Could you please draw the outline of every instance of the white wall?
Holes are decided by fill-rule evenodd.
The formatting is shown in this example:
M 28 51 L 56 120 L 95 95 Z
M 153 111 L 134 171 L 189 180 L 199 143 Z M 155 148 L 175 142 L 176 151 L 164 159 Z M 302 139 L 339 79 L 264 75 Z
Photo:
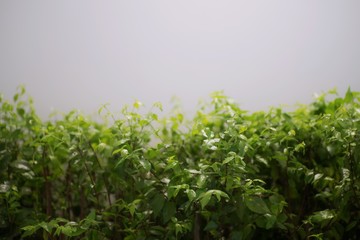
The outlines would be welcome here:
M 148 105 L 160 100 L 168 108 L 171 97 L 175 95 L 180 98 L 186 111 L 193 111 L 200 98 L 206 97 L 214 90 L 224 90 L 225 94 L 234 98 L 244 108 L 250 110 L 266 109 L 270 105 L 306 103 L 311 100 L 314 92 L 326 91 L 336 86 L 343 94 L 349 85 L 353 90 L 360 91 L 360 0 L 279 1 L 205 0 L 161 0 L 125 1 L 65 0 L 59 1 L 39 0 L 27 1 L 1 0 L 0 5 L 0 91 L 10 98 L 19 84 L 25 84 L 28 91 L 34 98 L 40 115 L 46 117 L 52 108 L 64 112 L 76 107 L 88 113 L 96 112 L 101 104 L 109 102 L 114 110 L 118 110 L 126 103 L 132 103 L 136 98 Z

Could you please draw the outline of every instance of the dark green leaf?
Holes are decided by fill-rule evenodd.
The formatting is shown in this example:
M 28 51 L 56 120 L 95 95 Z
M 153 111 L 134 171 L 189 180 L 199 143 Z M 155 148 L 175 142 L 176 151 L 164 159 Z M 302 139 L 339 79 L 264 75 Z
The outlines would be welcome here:
M 246 197 L 245 198 L 245 204 L 251 211 L 259 214 L 263 214 L 270 213 L 270 211 L 268 207 L 263 199 L 257 196 L 248 196 Z

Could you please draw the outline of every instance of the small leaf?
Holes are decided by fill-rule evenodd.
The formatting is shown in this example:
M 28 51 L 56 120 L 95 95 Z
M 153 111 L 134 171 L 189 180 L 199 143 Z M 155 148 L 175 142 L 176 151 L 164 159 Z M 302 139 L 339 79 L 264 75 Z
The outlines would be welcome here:
M 0 184 L 0 193 L 6 193 L 10 188 L 10 183 L 7 181 L 5 181 L 4 184 Z
M 189 200 L 191 201 L 195 199 L 196 197 L 196 192 L 195 191 L 191 189 L 188 189 L 184 192 L 186 192 Z
M 30 165 L 27 161 L 23 160 L 17 160 L 13 162 L 12 161 L 11 166 L 19 170 L 26 171 L 30 171 L 31 169 L 30 170 Z
M 212 195 L 214 194 L 219 202 L 221 199 L 221 197 L 228 198 L 230 197 L 224 192 L 220 190 L 208 190 L 208 191 L 204 193 L 199 196 L 201 206 L 203 210 L 207 204 L 208 204 L 210 200 Z
M 132 203 L 131 202 L 128 206 L 129 211 L 132 217 L 133 216 L 134 216 L 135 211 L 137 206 L 137 204 L 138 204 L 142 201 L 139 199 L 134 200 Z
M 78 228 L 76 223 L 74 222 L 70 222 L 64 226 L 62 226 L 62 228 L 61 232 L 65 235 L 71 237 L 73 237 L 81 235 L 85 230 Z
M 270 204 L 271 202 L 270 209 L 272 213 L 272 214 L 277 215 L 281 213 L 283 209 L 284 206 L 286 206 L 286 203 L 284 199 L 281 195 L 273 194 L 275 195 L 270 196 L 269 198 Z
M 148 160 L 144 159 L 140 159 L 139 161 L 142 166 L 146 171 L 150 171 L 151 167 L 151 164 Z
M 158 120 L 158 115 L 154 113 L 150 113 L 149 116 L 150 119 L 153 120 Z
M 350 88 L 350 86 L 347 91 L 344 99 L 345 103 L 351 103 L 353 101 L 354 97 L 352 92 Z
M 185 169 L 186 171 L 192 174 L 201 174 L 201 171 L 200 171 L 193 169 Z
M 302 142 L 301 143 L 296 145 L 295 147 L 295 151 L 298 152 L 302 151 L 304 154 L 305 149 L 305 145 L 304 141 Z
M 165 171 L 169 171 L 167 170 L 172 169 L 176 167 L 177 165 L 178 167 L 178 161 L 172 161 L 174 162 L 170 162 L 166 167 L 164 170 Z
M 129 207 L 129 211 L 132 217 L 133 217 L 135 212 L 136 206 L 134 205 L 130 205 Z
M 230 162 L 234 159 L 234 156 L 232 156 L 225 158 L 225 160 L 223 162 L 223 164 L 226 164 Z
M 86 219 L 91 220 L 95 220 L 96 216 L 96 214 L 95 210 L 92 210 L 88 216 L 87 215 Z
M 25 231 L 22 236 L 24 238 L 28 236 L 30 236 L 34 234 L 40 227 L 39 225 L 34 225 L 36 226 L 28 225 L 30 226 L 26 226 L 22 228 L 21 229 Z
M 256 160 L 262 163 L 267 166 L 269 166 L 269 164 L 267 160 L 261 156 L 259 155 L 254 156 L 256 157 Z
M 290 130 L 288 133 L 289 136 L 295 136 L 296 134 L 295 130 Z
M 207 147 L 211 150 L 216 150 L 217 148 L 214 144 L 218 143 L 219 141 L 220 143 L 220 139 L 219 138 L 215 138 L 213 139 L 205 139 L 204 142 Z
M 268 229 L 272 228 L 276 222 L 277 219 L 276 216 L 268 214 L 265 214 L 265 217 L 267 221 L 266 224 L 265 228 Z
M 155 107 L 156 107 L 161 111 L 163 111 L 163 107 L 161 103 L 162 102 L 157 102 L 152 105 Z
M 313 183 L 316 184 L 323 176 L 323 174 L 319 173 L 318 173 L 314 175 Z
M 182 228 L 181 224 L 177 223 L 175 225 L 175 232 L 176 236 L 180 233 L 182 232 Z
M 203 210 L 209 202 L 211 198 L 212 194 L 212 193 L 208 191 L 209 192 L 204 193 L 200 198 L 200 203 Z
M 151 202 L 151 205 L 154 212 L 155 217 L 157 217 L 160 213 L 163 208 L 165 201 L 164 196 L 161 194 L 157 194 L 153 199 Z
M 163 220 L 165 224 L 167 222 L 175 215 L 176 211 L 176 206 L 174 202 L 166 202 L 163 209 Z
M 344 231 L 349 231 L 353 228 L 358 225 L 357 221 L 354 221 L 352 222 L 346 226 L 346 230 Z
M 221 197 L 223 197 L 229 199 L 228 193 L 227 195 L 225 192 L 224 192 L 220 190 L 210 190 L 210 193 L 211 191 L 213 195 L 214 193 L 218 201 L 222 200 L 221 199 Z
M 209 231 L 214 230 L 218 228 L 218 226 L 214 221 L 210 221 L 205 227 L 204 229 L 205 231 Z
M 96 146 L 96 150 L 100 152 L 104 151 L 107 147 L 108 146 L 104 143 L 100 143 L 100 144 Z
M 117 149 L 112 152 L 112 155 L 114 155 L 123 151 L 123 149 L 121 148 L 119 149 Z
M 143 104 L 138 100 L 136 100 L 133 105 L 133 106 L 135 109 L 139 109 Z
M 207 179 L 208 178 L 204 175 L 200 175 L 197 179 L 197 182 L 196 183 L 199 188 L 202 188 L 205 183 L 206 183 Z
M 18 114 L 23 117 L 25 113 L 25 110 L 22 108 L 18 108 L 16 109 Z
M 335 217 L 334 211 L 328 209 L 326 210 L 316 212 L 308 218 L 308 222 L 309 221 L 312 223 L 318 223 L 322 222 L 326 220 L 329 220 Z
M 257 196 L 248 196 L 246 197 L 245 198 L 245 205 L 252 211 L 259 214 L 263 214 L 270 213 L 270 211 L 265 202 L 263 199 Z

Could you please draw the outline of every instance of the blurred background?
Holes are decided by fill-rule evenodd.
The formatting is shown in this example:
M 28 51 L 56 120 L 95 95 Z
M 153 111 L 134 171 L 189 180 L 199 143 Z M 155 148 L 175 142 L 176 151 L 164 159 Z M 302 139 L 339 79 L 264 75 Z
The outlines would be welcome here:
M 118 111 L 126 104 L 132 104 L 136 98 L 149 107 L 155 102 L 162 101 L 165 111 L 170 110 L 170 101 L 174 95 L 181 101 L 184 111 L 190 113 L 196 110 L 199 99 L 206 99 L 212 91 L 223 90 L 225 94 L 235 99 L 245 110 L 255 111 L 282 104 L 310 103 L 315 93 L 321 93 L 337 87 L 339 93 L 344 94 L 348 87 L 355 91 L 360 91 L 360 0 L 281 1 L 205 0 L 141 0 L 109 0 L 105 1 L 87 0 L 67 0 L 57 1 L 41 0 L 25 1 L 1 0 L 0 5 L 0 90 L 7 98 L 11 98 L 20 84 L 24 84 L 29 95 L 33 96 L 38 113 L 45 119 L 54 110 L 66 112 L 76 107 L 88 115 L 96 112 L 102 104 L 109 103 L 111 111 Z

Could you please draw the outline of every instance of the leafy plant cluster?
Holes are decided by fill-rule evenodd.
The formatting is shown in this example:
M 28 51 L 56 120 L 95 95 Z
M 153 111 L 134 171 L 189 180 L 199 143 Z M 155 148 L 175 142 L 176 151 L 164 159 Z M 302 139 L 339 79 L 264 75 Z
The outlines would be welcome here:
M 233 239 L 356 239 L 360 234 L 360 93 L 348 90 L 344 97 L 338 97 L 335 91 L 320 96 L 309 105 L 300 106 L 295 111 L 285 111 L 281 108 L 272 108 L 268 111 L 248 113 L 220 92 L 212 94 L 212 102 L 201 106 L 192 121 L 187 121 L 178 110 L 161 120 L 155 112 L 162 109 L 160 104 L 154 104 L 155 110 L 145 114 L 139 114 L 140 102 L 123 109 L 119 118 L 112 115 L 105 106 L 101 110 L 112 124 L 94 122 L 73 110 L 58 120 L 42 122 L 36 114 L 31 100 L 24 100 L 25 90 L 21 87 L 11 101 L 0 98 L 0 239 Z M 329 95 L 333 96 L 331 101 L 326 99 Z

